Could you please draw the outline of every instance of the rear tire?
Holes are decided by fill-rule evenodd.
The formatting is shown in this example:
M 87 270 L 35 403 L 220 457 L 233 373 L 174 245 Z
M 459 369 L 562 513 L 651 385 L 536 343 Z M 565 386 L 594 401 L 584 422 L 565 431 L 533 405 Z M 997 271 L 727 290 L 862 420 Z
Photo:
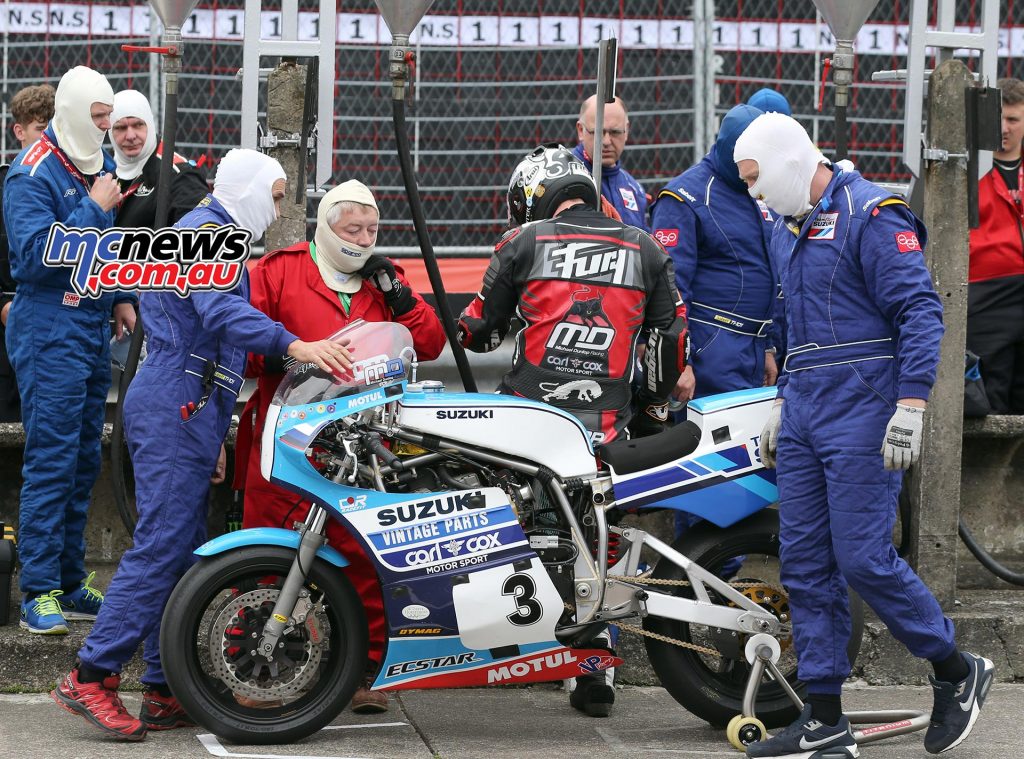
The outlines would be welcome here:
M 650 616 L 642 624 L 646 630 L 719 650 L 725 655 L 719 659 L 645 636 L 646 649 L 653 669 L 670 695 L 690 712 L 714 725 L 725 726 L 741 711 L 744 689 L 750 669 L 742 653 L 747 636 L 732 637 L 705 626 Z M 784 615 L 788 626 L 788 597 L 767 588 L 781 588 L 778 571 L 779 527 L 778 512 L 773 509 L 765 509 L 726 530 L 705 522 L 693 528 L 674 544 L 673 548 L 713 573 L 736 557 L 747 557 L 733 579 L 739 581 L 765 581 L 768 592 L 755 600 L 778 616 Z M 769 728 L 787 725 L 799 716 L 799 712 L 779 684 L 764 680 L 759 689 L 755 716 Z M 777 666 L 803 700 L 807 687 L 796 678 L 796 661 L 790 636 L 778 638 L 784 650 Z M 847 651 L 852 665 L 859 651 L 863 632 L 863 602 L 850 590 L 852 629 Z M 659 579 L 685 579 L 685 572 L 672 562 L 661 558 L 652 575 Z M 693 598 L 688 586 L 671 588 L 672 593 Z
M 214 734 L 241 744 L 291 743 L 315 733 L 335 719 L 347 705 L 364 676 L 367 661 L 368 635 L 364 609 L 348 578 L 335 567 L 316 559 L 302 587 L 316 605 L 309 611 L 310 623 L 296 625 L 283 637 L 271 662 L 245 650 L 255 645 L 296 554 L 293 550 L 264 546 L 252 546 L 201 560 L 179 581 L 168 602 L 162 619 L 161 660 L 172 692 L 193 719 Z

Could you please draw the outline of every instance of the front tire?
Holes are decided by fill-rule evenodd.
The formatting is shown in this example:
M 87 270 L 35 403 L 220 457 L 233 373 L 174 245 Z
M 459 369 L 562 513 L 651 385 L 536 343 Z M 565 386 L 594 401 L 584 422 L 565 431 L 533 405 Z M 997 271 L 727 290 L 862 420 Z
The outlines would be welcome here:
M 722 656 L 712 656 L 646 637 L 645 644 L 652 667 L 663 685 L 673 698 L 690 712 L 715 726 L 726 726 L 742 709 L 743 694 L 750 668 L 742 654 L 747 637 L 705 626 L 650 616 L 643 621 L 646 630 L 718 650 Z M 695 526 L 674 544 L 673 548 L 709 571 L 716 574 L 732 561 L 744 556 L 742 564 L 729 579 L 734 582 L 765 583 L 760 586 L 739 589 L 790 626 L 788 600 L 779 578 L 779 523 L 777 510 L 765 509 L 726 530 L 705 522 Z M 799 711 L 777 683 L 765 679 L 759 687 L 755 716 L 769 728 L 787 725 L 799 716 Z M 802 699 L 806 697 L 806 686 L 796 677 L 796 658 L 790 634 L 779 638 L 783 653 L 777 665 L 786 679 Z M 847 652 L 852 665 L 858 654 L 863 633 L 863 605 L 861 599 L 850 591 L 850 605 L 852 630 Z M 660 579 L 686 579 L 685 571 L 670 561 L 661 558 L 651 576 Z M 692 598 L 689 586 L 671 586 L 670 592 Z
M 218 736 L 242 744 L 290 743 L 311 735 L 330 723 L 345 708 L 364 676 L 367 661 L 368 635 L 364 609 L 348 579 L 339 569 L 316 559 L 303 585 L 301 605 L 307 606 L 307 621 L 287 628 L 271 661 L 252 653 L 296 554 L 293 550 L 264 546 L 251 546 L 200 561 L 182 578 L 169 599 L 162 619 L 161 660 L 171 691 L 193 719 Z

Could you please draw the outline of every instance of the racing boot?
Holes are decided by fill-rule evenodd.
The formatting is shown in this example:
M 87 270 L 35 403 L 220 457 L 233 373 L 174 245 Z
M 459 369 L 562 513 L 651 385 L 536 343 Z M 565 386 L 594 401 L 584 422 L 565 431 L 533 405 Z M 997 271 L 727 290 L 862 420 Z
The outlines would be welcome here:
M 805 704 L 799 718 L 776 736 L 747 746 L 745 755 L 751 759 L 775 758 L 780 759 L 848 759 L 859 757 L 859 750 L 853 736 L 849 721 L 844 715 L 835 726 L 828 726 L 811 717 L 811 704 Z
M 144 723 L 148 730 L 167 730 L 182 727 L 194 726 L 195 722 L 191 719 L 178 701 L 170 692 L 168 686 L 160 686 L 147 688 L 143 693 L 142 705 L 139 716 L 140 721 Z
M 606 717 L 610 716 L 615 699 L 615 693 L 613 685 L 614 667 L 610 669 L 593 674 L 575 678 L 575 687 L 570 694 L 570 703 L 572 707 L 587 714 L 591 717 Z
M 994 677 L 994 665 L 991 660 L 968 653 L 961 653 L 968 668 L 968 674 L 966 678 L 956 683 L 942 682 L 928 676 L 934 691 L 933 711 L 924 741 L 925 750 L 932 754 L 942 753 L 959 745 L 970 733 L 979 715 Z

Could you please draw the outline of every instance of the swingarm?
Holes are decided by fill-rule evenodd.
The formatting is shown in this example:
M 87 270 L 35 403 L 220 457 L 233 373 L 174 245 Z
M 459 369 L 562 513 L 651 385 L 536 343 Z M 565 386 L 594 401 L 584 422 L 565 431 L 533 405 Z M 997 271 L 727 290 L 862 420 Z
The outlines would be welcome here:
M 726 582 L 697 564 L 662 541 L 639 529 L 609 527 L 610 531 L 620 534 L 630 545 L 630 549 L 622 560 L 609 570 L 602 606 L 603 619 L 627 617 L 626 608 L 638 602 L 641 615 L 647 615 L 751 634 L 762 633 L 776 637 L 782 633 L 782 626 L 777 618 Z M 648 587 L 642 577 L 636 577 L 641 548 L 645 545 L 667 560 L 682 568 L 695 598 L 683 598 Z M 712 601 L 710 590 L 728 604 Z M 638 585 L 644 585 L 643 590 L 638 590 Z

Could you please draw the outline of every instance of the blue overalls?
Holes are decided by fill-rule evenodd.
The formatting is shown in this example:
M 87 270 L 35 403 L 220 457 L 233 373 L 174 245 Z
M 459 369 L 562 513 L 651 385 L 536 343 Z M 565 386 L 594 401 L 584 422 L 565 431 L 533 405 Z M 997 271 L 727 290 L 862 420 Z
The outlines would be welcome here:
M 647 195 L 638 181 L 622 168 L 621 162 L 617 162 L 613 167 L 602 167 L 601 193 L 617 210 L 623 222 L 649 232 L 650 226 L 647 219 L 648 205 Z M 592 162 L 585 156 L 583 144 L 579 142 L 572 152 L 592 173 L 593 170 Z
M 737 137 L 762 112 L 750 106 L 736 106 L 724 119 L 716 144 L 702 161 L 674 179 L 660 192 L 652 212 L 653 233 L 673 258 L 678 289 L 686 305 L 691 341 L 691 362 L 696 380 L 695 398 L 763 385 L 765 349 L 773 347 L 769 338 L 776 282 L 768 251 L 775 215 L 761 202 L 755 202 L 749 195 L 731 158 Z
M 84 665 L 118 673 L 143 641 L 146 670 L 141 681 L 149 687 L 166 683 L 159 657 L 159 635 L 162 612 L 172 589 L 193 562 L 193 550 L 205 541 L 209 482 L 232 416 L 248 352 L 281 356 L 296 337 L 249 304 L 248 272 L 231 292 L 196 292 L 183 299 L 171 291 L 145 292 L 141 299 L 142 316 L 149 336 L 147 358 L 129 388 L 125 401 L 125 429 L 135 473 L 138 520 L 131 547 L 123 556 L 106 595 L 102 610 L 79 654 Z M 176 226 L 192 228 L 233 224 L 233 219 L 210 194 L 193 211 L 183 217 Z
M 777 455 L 777 477 L 780 499 L 781 578 L 789 593 L 800 679 L 808 683 L 811 693 L 838 693 L 851 668 L 845 651 L 851 628 L 846 586 L 854 588 L 913 655 L 933 661 L 944 658 L 954 651 L 953 627 L 926 586 L 896 552 L 891 538 L 903 473 L 884 470 L 880 452 L 886 428 L 899 398 L 926 398 L 935 378 L 943 329 L 941 305 L 922 255 L 926 231 L 905 203 L 853 172 L 836 171 L 821 199 L 798 230 L 779 219 L 771 241 L 785 296 L 788 353 L 778 385 L 784 399 Z
M 76 295 L 71 285 L 71 267 L 45 267 L 43 257 L 52 223 L 59 222 L 68 227 L 106 229 L 113 225 L 114 211 L 103 211 L 88 195 L 88 189 L 62 162 L 61 157 L 40 140 L 19 154 L 8 172 L 3 195 L 4 215 L 9 241 L 12 275 L 18 286 L 6 329 L 6 345 L 22 397 L 22 417 L 26 434 L 19 516 L 20 589 L 24 593 L 41 593 L 63 588 L 71 591 L 84 579 L 85 527 L 91 492 L 101 467 L 101 439 L 107 392 L 110 385 L 109 322 L 114 304 L 135 300 L 127 293 L 105 294 L 97 298 Z M 113 160 L 104 153 L 104 171 L 115 171 Z M 43 133 L 55 146 L 58 141 L 51 127 Z

